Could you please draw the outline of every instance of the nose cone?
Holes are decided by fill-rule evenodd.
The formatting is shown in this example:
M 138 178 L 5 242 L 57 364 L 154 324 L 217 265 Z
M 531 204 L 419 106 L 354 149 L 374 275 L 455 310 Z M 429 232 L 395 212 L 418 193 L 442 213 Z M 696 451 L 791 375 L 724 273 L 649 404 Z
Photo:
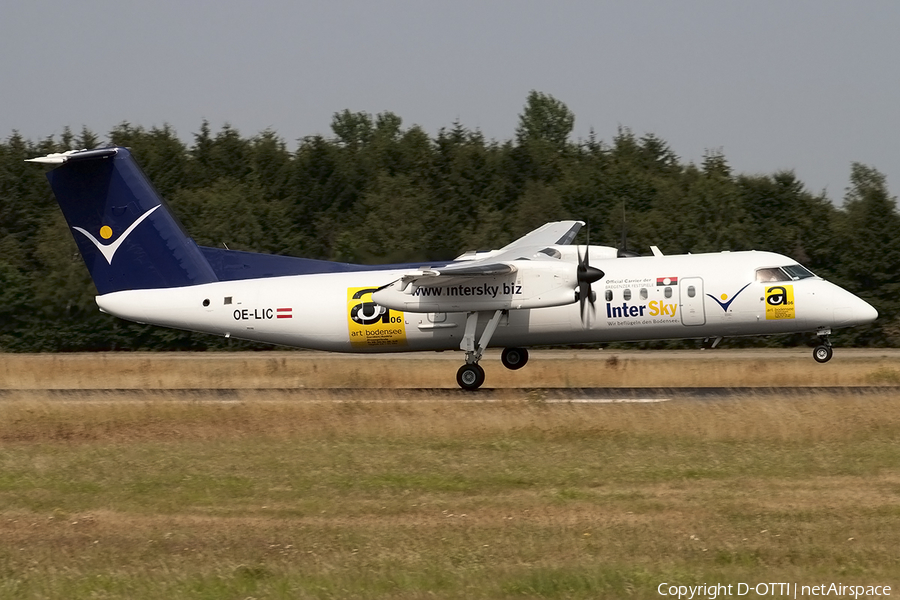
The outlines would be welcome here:
M 839 289 L 835 294 L 834 301 L 834 328 L 847 327 L 861 325 L 871 323 L 877 318 L 878 314 L 875 308 L 865 301 L 843 289 Z

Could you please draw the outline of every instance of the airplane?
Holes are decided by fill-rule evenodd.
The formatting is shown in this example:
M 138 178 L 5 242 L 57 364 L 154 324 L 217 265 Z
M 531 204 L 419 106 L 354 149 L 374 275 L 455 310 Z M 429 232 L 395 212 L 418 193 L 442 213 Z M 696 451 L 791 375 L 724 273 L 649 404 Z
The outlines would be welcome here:
M 526 366 L 529 346 L 668 339 L 708 339 L 714 348 L 724 337 L 810 332 L 820 337 L 812 356 L 821 364 L 831 359 L 833 351 L 829 336 L 833 329 L 871 323 L 878 312 L 861 298 L 819 277 L 787 256 L 761 251 L 665 255 L 654 245 L 651 256 L 638 256 L 606 246 L 571 245 L 583 221 L 550 222 L 496 251 L 467 253 L 451 261 L 370 266 L 198 246 L 187 234 L 126 147 L 112 147 L 50 154 L 28 161 L 55 166 L 46 175 L 97 290 L 96 301 L 101 311 L 131 321 L 267 343 L 336 352 L 361 353 L 462 350 L 466 360 L 457 373 L 458 386 L 475 391 L 486 381 L 479 362 L 488 347 L 502 347 L 501 363 L 512 371 Z

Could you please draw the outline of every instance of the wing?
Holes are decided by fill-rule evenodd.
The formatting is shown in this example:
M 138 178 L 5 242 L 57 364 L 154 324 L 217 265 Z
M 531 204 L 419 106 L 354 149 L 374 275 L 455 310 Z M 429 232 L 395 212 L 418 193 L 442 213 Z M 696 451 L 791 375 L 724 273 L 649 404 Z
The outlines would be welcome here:
M 557 256 L 550 252 L 543 252 L 548 246 L 571 243 L 584 223 L 580 221 L 561 221 L 548 223 L 481 259 L 467 260 L 459 260 L 442 267 L 427 268 L 403 276 L 399 281 L 401 290 L 406 290 L 409 285 L 413 283 L 420 286 L 441 285 L 459 278 L 494 277 L 515 273 L 517 269 L 512 262 L 518 260 L 557 260 Z M 396 281 L 381 287 L 384 289 L 394 285 Z
M 581 228 L 585 223 L 581 221 L 560 221 L 548 223 L 518 239 L 504 247 L 500 249 L 500 253 L 511 252 L 515 252 L 519 248 L 536 246 L 567 245 L 571 243 Z
M 440 268 L 425 270 L 430 273 L 460 276 L 499 275 L 515 272 L 515 267 L 505 263 L 523 259 L 530 260 L 546 260 L 555 258 L 552 254 L 541 252 L 551 245 L 569 245 L 585 223 L 581 221 L 560 221 L 548 223 L 481 259 L 459 261 Z

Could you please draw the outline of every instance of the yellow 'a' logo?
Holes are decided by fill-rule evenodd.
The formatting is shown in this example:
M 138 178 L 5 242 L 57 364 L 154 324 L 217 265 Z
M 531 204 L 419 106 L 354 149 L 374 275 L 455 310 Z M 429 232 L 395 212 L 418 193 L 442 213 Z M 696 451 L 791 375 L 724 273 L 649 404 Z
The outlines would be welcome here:
M 795 315 L 794 294 L 792 285 L 783 285 L 767 287 L 765 291 L 766 320 L 794 319 Z
M 348 329 L 351 345 L 355 347 L 369 347 L 402 346 L 407 345 L 404 313 L 383 307 L 372 301 L 371 294 L 379 288 L 348 288 L 347 304 L 348 316 Z

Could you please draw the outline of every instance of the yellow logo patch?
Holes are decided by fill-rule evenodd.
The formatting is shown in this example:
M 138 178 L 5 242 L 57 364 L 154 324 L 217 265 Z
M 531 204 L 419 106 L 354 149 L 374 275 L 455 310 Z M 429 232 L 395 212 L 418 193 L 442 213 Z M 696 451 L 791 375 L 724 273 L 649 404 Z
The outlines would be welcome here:
M 402 346 L 406 345 L 406 335 L 404 313 L 380 306 L 372 301 L 371 295 L 377 288 L 348 288 L 347 301 L 349 337 L 352 346 L 362 348 L 369 347 Z
M 766 320 L 795 319 L 795 314 L 794 297 L 792 285 L 777 286 L 767 287 L 765 291 Z

